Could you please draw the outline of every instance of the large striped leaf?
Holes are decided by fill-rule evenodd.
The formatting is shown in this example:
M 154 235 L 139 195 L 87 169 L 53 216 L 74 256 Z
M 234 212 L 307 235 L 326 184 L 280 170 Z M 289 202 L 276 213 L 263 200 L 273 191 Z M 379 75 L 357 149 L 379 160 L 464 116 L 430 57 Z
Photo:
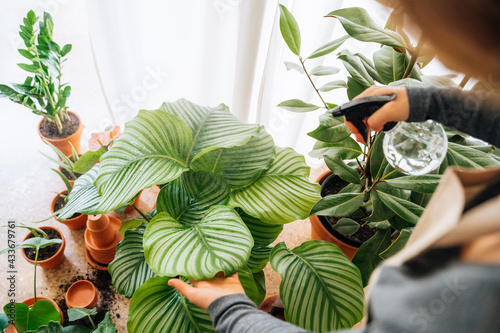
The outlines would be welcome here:
M 361 277 L 359 271 L 341 251 L 338 247 L 330 243 L 322 241 L 308 241 L 292 250 L 288 250 L 283 242 L 276 245 L 271 254 L 271 265 L 282 277 L 280 288 L 280 296 L 285 308 L 285 318 L 289 322 L 315 332 L 325 332 L 343 328 L 350 328 L 363 318 L 364 298 Z
M 200 222 L 192 225 L 185 225 L 164 212 L 158 214 L 148 224 L 144 237 L 145 256 L 149 265 L 158 276 L 174 276 L 181 275 L 193 280 L 206 280 L 212 278 L 217 272 L 222 271 L 228 276 L 233 274 L 248 261 L 253 244 L 253 240 L 249 230 L 236 212 L 230 206 L 212 206 Z
M 241 283 L 244 289 L 246 295 L 259 307 L 266 295 L 265 280 L 265 276 L 262 270 L 256 273 L 251 272 L 248 267 L 244 266 L 238 272 L 238 276 Z
M 223 178 L 217 175 L 206 172 L 195 172 L 191 171 L 183 174 L 182 176 L 166 185 L 161 190 L 157 199 L 157 208 L 158 212 L 165 212 L 181 223 L 187 225 L 195 225 L 200 221 L 211 206 L 216 205 L 226 205 L 229 199 L 229 189 Z
M 96 164 L 93 168 L 83 175 L 78 178 L 75 182 L 72 190 L 68 196 L 68 202 L 62 209 L 57 212 L 58 216 L 56 220 L 63 221 L 69 218 L 77 212 L 90 215 L 96 213 L 96 208 L 102 198 L 98 193 L 97 189 L 94 184 L 99 172 L 100 164 Z
M 292 148 L 284 148 L 276 147 L 276 157 L 268 170 L 267 170 L 251 185 L 242 189 L 234 190 L 231 194 L 230 205 L 237 207 L 241 207 L 245 212 L 267 223 L 278 224 L 284 224 L 299 219 L 305 219 L 309 214 L 312 207 L 320 198 L 320 185 L 311 183 L 308 179 L 310 169 L 306 164 L 303 156 L 297 153 Z
M 141 190 L 154 185 L 166 183 L 178 177 L 187 170 L 189 155 L 193 145 L 193 141 L 191 131 L 178 117 L 160 110 L 148 111 L 142 109 L 135 118 L 126 124 L 125 130 L 121 137 L 115 141 L 112 148 L 101 157 L 101 168 L 99 176 L 96 181 L 96 185 L 103 198 L 97 209 L 102 212 L 110 211 L 122 206 Z
M 283 225 L 265 223 L 254 217 L 247 214 L 240 208 L 236 208 L 236 210 L 240 216 L 247 226 L 251 233 L 254 240 L 254 245 L 264 247 L 270 245 L 279 235 L 283 229 Z
M 127 326 L 128 332 L 133 333 L 155 332 L 156 333 L 188 333 L 195 332 L 202 333 L 215 332 L 213 328 L 211 320 L 207 312 L 194 305 L 174 288 L 167 285 L 169 277 L 155 277 L 150 279 L 135 292 L 130 304 Z M 189 283 L 186 279 L 182 278 L 185 282 Z
M 249 141 L 249 139 L 259 133 L 260 127 L 256 125 L 246 123 L 238 119 L 231 113 L 226 105 L 222 104 L 214 108 L 210 107 L 201 106 L 184 99 L 180 99 L 174 102 L 166 102 L 161 105 L 160 109 L 178 117 L 188 126 L 192 135 L 192 146 L 190 147 L 186 162 L 188 163 L 201 153 L 205 153 L 216 148 L 228 148 L 242 145 Z
M 123 239 L 117 246 L 115 259 L 109 265 L 109 271 L 112 277 L 112 281 L 117 293 L 122 294 L 128 298 L 132 297 L 135 291 L 150 278 L 154 276 L 153 272 L 149 267 L 144 256 L 143 241 L 143 237 L 147 224 L 144 223 L 137 228 L 126 231 Z
M 243 145 L 229 148 L 218 148 L 202 155 L 198 158 L 194 159 L 190 167 L 194 170 L 201 170 L 211 172 L 222 176 L 225 178 L 231 189 L 241 188 L 249 185 L 257 179 L 263 171 L 269 168 L 275 156 L 274 140 L 262 127 L 260 133 L 249 140 L 249 142 Z

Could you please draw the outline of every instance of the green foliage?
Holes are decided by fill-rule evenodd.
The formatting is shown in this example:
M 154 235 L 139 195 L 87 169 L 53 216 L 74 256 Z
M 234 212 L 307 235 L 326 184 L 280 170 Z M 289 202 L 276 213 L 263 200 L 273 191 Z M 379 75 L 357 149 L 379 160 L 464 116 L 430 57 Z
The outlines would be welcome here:
M 20 35 L 27 49 L 19 49 L 19 53 L 31 63 L 27 64 L 22 63 L 17 65 L 30 74 L 23 84 L 14 84 L 10 87 L 5 85 L 0 85 L 0 97 L 5 97 L 32 110 L 35 114 L 40 115 L 55 123 L 60 133 L 62 129 L 61 120 L 65 119 L 66 115 L 63 111 L 67 108 L 66 101 L 70 94 L 71 87 L 61 82 L 62 72 L 62 65 L 67 54 L 71 49 L 71 45 L 65 45 L 62 49 L 52 38 L 52 34 L 54 25 L 51 17 L 48 13 L 44 13 L 43 20 L 39 20 L 39 28 L 34 27 L 39 18 L 31 10 L 23 20 L 24 25 L 20 26 Z
M 97 313 L 96 308 L 91 309 L 81 308 L 71 308 L 69 309 L 68 310 L 68 315 L 69 321 L 74 321 L 93 315 L 97 315 Z
M 25 303 L 10 303 L 4 306 L 4 313 L 10 313 L 10 304 L 14 304 L 15 310 L 14 325 L 18 333 L 23 333 L 32 330 L 36 331 L 40 326 L 47 325 L 52 321 L 57 322 L 61 320 L 59 312 L 55 308 L 49 300 L 38 300 L 30 309 Z
M 282 277 L 280 288 L 280 296 L 285 308 L 285 317 L 287 321 L 311 331 L 324 332 L 351 327 L 363 318 L 364 308 L 364 296 L 361 278 L 359 271 L 340 250 L 337 246 L 323 241 L 308 241 L 290 251 L 283 242 L 276 245 L 271 254 L 271 265 Z

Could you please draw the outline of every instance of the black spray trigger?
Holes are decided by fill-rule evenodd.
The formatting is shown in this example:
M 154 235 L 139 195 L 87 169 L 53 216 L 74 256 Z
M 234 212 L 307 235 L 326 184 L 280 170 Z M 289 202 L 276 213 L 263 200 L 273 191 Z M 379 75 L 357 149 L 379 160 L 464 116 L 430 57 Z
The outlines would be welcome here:
M 336 107 L 332 110 L 332 114 L 334 117 L 345 116 L 346 120 L 350 122 L 355 126 L 366 142 L 368 139 L 368 134 L 367 129 L 363 120 L 370 116 L 388 102 L 393 100 L 398 96 L 394 93 L 389 95 L 376 95 L 359 98 Z M 386 131 L 391 129 L 397 124 L 394 122 L 385 123 L 383 130 Z

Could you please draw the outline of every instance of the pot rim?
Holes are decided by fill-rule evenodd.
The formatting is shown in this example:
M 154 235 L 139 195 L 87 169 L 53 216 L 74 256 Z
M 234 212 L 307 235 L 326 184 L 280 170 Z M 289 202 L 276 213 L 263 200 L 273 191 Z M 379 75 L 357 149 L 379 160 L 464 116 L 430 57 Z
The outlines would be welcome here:
M 336 238 L 340 241 L 348 245 L 358 248 L 364 243 L 359 242 L 346 237 L 334 229 L 328 221 L 325 216 L 318 216 L 317 217 L 325 229 Z M 330 170 L 323 172 L 319 177 L 316 182 L 321 185 L 322 191 L 323 193 L 324 184 L 340 177 L 335 174 Z
M 53 199 L 50 206 L 50 210 L 53 215 L 54 213 L 54 206 L 58 199 L 61 197 L 60 194 L 67 195 L 68 195 L 68 190 L 64 190 L 60 192 L 53 198 Z M 80 218 L 81 218 L 82 214 L 84 216 L 86 215 L 82 213 L 78 213 L 81 214 L 76 217 L 67 219 L 63 222 L 72 222 Z M 58 223 L 59 222 L 62 223 L 63 221 L 62 221 L 57 220 L 57 217 L 58 216 L 54 216 L 54 217 Z
M 69 287 L 66 293 L 65 298 L 67 304 L 69 308 L 78 307 L 83 307 L 85 308 L 91 305 L 96 301 L 98 297 L 98 293 L 97 289 L 94 284 L 90 281 L 86 280 L 78 280 Z M 87 289 L 92 291 L 92 297 L 88 299 L 85 299 L 86 303 L 86 305 L 82 306 L 77 306 L 72 298 L 75 297 L 74 294 L 79 285 L 85 286 Z

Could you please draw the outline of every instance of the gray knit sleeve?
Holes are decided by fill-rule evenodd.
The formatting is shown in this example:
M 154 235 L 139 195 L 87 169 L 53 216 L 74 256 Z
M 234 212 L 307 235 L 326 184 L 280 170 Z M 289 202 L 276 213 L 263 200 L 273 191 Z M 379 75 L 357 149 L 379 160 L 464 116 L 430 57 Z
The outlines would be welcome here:
M 289 323 L 280 320 L 262 311 L 258 310 L 254 303 L 244 294 L 236 294 L 221 297 L 212 302 L 208 308 L 208 312 L 211 318 L 216 331 L 222 333 L 255 333 L 259 332 L 274 333 L 297 333 L 310 332 Z
M 418 122 L 430 119 L 437 121 L 445 125 L 466 133 L 490 143 L 496 146 L 500 146 L 500 99 L 498 95 L 479 92 L 467 92 L 457 88 L 439 87 L 406 87 L 410 106 L 410 115 L 408 121 Z

